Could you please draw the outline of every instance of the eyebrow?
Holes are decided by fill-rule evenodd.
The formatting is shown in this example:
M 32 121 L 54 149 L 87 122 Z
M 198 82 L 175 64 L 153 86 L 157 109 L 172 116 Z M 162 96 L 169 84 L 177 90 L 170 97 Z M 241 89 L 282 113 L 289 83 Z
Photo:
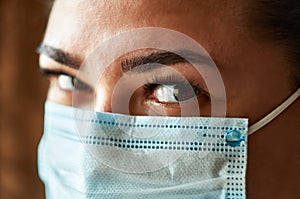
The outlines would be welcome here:
M 122 71 L 125 73 L 134 69 L 137 68 L 137 72 L 143 72 L 157 68 L 161 67 L 161 65 L 172 65 L 180 63 L 198 63 L 208 65 L 212 65 L 212 61 L 211 58 L 205 55 L 188 50 L 180 50 L 175 52 L 165 51 L 158 51 L 152 52 L 146 55 L 129 57 L 125 58 L 120 61 Z M 48 57 L 59 63 L 74 69 L 79 69 L 81 65 L 81 62 L 76 56 L 51 46 L 45 44 L 41 44 L 36 51 L 40 54 L 46 55 Z M 136 68 L 142 65 L 147 65 L 150 67 L 142 67 Z M 160 65 L 154 65 L 156 64 L 162 64 Z
M 78 69 L 77 70 L 80 68 L 81 62 L 75 55 L 71 55 L 70 53 L 64 52 L 64 51 L 51 46 L 44 44 L 42 44 L 38 47 L 37 52 L 40 54 L 45 55 L 50 58 L 59 63 L 74 69 Z
M 179 51 L 174 52 L 166 51 L 161 52 L 159 51 L 150 53 L 147 55 L 132 57 L 121 60 L 121 67 L 123 72 L 131 71 L 132 70 L 136 68 L 137 68 L 137 73 L 138 72 L 144 72 L 148 70 L 150 70 L 161 67 L 161 65 L 172 65 L 180 63 L 201 63 L 207 65 L 212 65 L 212 61 L 209 57 L 192 51 L 186 50 L 181 50 Z M 142 67 L 138 68 L 137 67 L 142 65 L 149 65 L 149 67 Z M 160 65 L 154 65 L 156 64 L 162 64 Z

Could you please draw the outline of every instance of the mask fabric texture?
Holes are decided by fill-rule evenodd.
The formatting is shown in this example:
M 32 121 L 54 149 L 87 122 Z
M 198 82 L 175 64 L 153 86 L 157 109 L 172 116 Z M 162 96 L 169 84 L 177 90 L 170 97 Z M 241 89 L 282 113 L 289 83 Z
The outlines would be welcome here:
M 225 198 L 237 199 L 246 198 L 245 185 L 245 175 L 247 159 L 247 132 L 248 120 L 237 118 L 176 117 L 142 116 L 131 116 L 111 113 L 93 112 L 56 104 L 51 102 L 46 102 L 45 109 L 45 131 L 39 146 L 38 162 L 40 178 L 45 182 L 47 199 L 103 199 L 133 199 L 137 198 L 150 199 L 164 198 L 165 199 L 206 198 L 210 199 Z

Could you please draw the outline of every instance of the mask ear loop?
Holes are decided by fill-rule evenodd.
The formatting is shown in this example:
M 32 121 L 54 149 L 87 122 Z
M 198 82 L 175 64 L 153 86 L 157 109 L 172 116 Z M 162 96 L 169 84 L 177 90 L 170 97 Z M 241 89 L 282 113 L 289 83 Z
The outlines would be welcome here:
M 290 97 L 274 110 L 263 118 L 254 124 L 250 126 L 248 131 L 248 135 L 250 135 L 258 130 L 267 124 L 275 118 L 281 113 L 297 99 L 300 95 L 300 88 L 298 88 L 295 93 L 293 93 Z

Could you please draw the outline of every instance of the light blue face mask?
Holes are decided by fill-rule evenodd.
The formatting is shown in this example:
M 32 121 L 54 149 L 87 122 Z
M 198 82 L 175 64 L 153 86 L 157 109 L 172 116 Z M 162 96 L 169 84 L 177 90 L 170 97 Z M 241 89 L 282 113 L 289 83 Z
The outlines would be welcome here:
M 233 118 L 178 117 L 132 116 L 108 113 L 97 113 L 47 102 L 45 106 L 45 131 L 39 147 L 39 174 L 46 187 L 46 195 L 48 199 L 125 198 L 132 199 L 136 198 L 153 199 L 162 198 L 166 199 L 203 198 L 246 198 L 245 177 L 247 158 L 247 133 L 255 131 L 273 119 L 299 96 L 299 89 L 295 94 L 265 118 L 248 130 L 248 124 L 247 119 Z

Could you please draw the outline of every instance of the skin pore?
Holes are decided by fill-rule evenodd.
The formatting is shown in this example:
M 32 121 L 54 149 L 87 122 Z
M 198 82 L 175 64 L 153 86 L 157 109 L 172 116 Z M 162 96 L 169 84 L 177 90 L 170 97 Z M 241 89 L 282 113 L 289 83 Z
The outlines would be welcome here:
M 243 20 L 243 12 L 248 8 L 237 1 L 221 1 L 217 0 L 201 1 L 147 1 L 143 0 L 135 1 L 105 1 L 83 0 L 75 1 L 57 0 L 54 4 L 43 44 L 53 47 L 71 55 L 81 62 L 101 43 L 121 32 L 135 28 L 148 27 L 162 27 L 182 32 L 195 40 L 205 48 L 217 65 L 225 85 L 227 100 L 227 117 L 248 117 L 250 125 L 262 118 L 283 102 L 283 101 L 297 89 L 291 84 L 289 71 L 290 67 L 285 59 L 283 50 L 268 42 L 256 41 L 248 32 Z M 300 177 L 299 145 L 300 139 L 299 132 L 299 108 L 300 104 L 298 100 L 268 125 L 249 137 L 249 143 L 247 177 L 247 198 L 299 198 L 297 181 Z M 61 88 L 59 84 L 60 73 L 76 77 L 78 70 L 59 63 L 48 56 L 42 53 L 40 60 L 41 69 L 50 72 L 50 86 L 48 96 L 48 100 L 67 105 L 72 105 L 72 92 Z M 97 111 L 111 112 L 110 97 L 114 86 L 123 74 L 118 59 L 105 73 L 101 86 L 97 91 L 98 100 Z M 178 115 L 174 107 L 152 101 L 153 97 L 145 98 L 138 96 L 132 100 L 132 104 L 139 106 L 132 110 L 140 110 L 144 107 L 148 109 L 139 114 L 145 114 L 150 109 L 156 112 L 167 110 L 168 115 Z M 191 78 L 193 71 L 186 69 L 187 64 L 178 64 L 171 67 L 183 73 L 186 78 Z M 194 77 L 195 85 L 203 80 L 198 77 Z M 210 103 L 202 94 L 203 103 Z M 204 113 L 209 113 L 209 108 L 203 108 Z M 140 51 L 139 54 L 147 54 L 149 51 Z M 146 103 L 140 103 L 143 99 Z

